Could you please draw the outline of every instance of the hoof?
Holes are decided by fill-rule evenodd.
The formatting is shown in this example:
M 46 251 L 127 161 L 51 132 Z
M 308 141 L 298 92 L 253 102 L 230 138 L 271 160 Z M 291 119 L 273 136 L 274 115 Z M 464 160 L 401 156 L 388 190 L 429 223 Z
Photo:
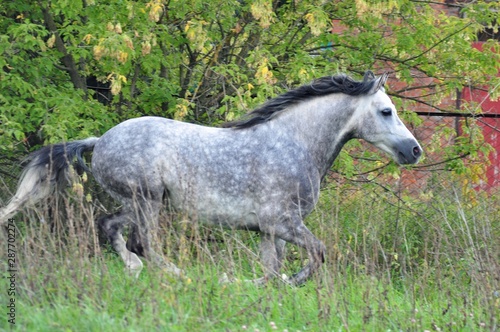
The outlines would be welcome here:
M 137 255 L 136 255 L 132 253 L 127 257 L 126 265 L 125 269 L 127 274 L 137 279 L 139 275 L 143 268 L 143 264 L 142 262 Z
M 163 271 L 165 271 L 177 277 L 181 277 L 184 273 L 184 271 L 183 271 L 173 264 L 174 263 L 165 262 L 165 264 L 163 267 Z
M 266 277 L 262 277 L 260 278 L 248 280 L 243 280 L 243 282 L 247 283 L 251 283 L 259 287 L 265 286 L 271 279 L 272 278 Z M 223 272 L 223 274 L 219 279 L 219 284 L 238 283 L 242 282 L 241 281 L 241 280 L 234 278 L 229 278 L 227 274 Z M 284 274 L 282 274 L 280 278 L 277 279 L 281 281 L 288 285 L 293 285 L 293 284 L 288 276 Z
M 242 280 L 235 278 L 229 278 L 227 274 L 225 273 L 223 273 L 221 277 L 219 279 L 219 284 L 231 284 L 236 283 L 241 284 L 242 282 L 247 283 L 251 283 L 256 285 L 261 286 L 265 284 L 265 278 L 262 278 L 250 280 Z
M 222 273 L 224 274 L 219 278 L 219 284 L 227 284 L 232 283 L 239 282 L 239 280 L 234 278 L 229 278 L 227 274 L 226 273 Z
M 167 273 L 177 277 L 181 277 L 184 275 L 184 271 L 180 269 L 175 265 L 173 263 L 165 262 L 162 267 L 162 271 L 164 271 Z

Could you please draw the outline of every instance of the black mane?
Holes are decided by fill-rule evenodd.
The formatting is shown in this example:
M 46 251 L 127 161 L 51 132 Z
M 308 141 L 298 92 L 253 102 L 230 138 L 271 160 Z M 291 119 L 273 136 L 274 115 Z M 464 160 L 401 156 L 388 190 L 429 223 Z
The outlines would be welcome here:
M 290 106 L 314 97 L 323 96 L 334 93 L 343 93 L 352 96 L 364 95 L 370 93 L 374 87 L 376 80 L 374 74 L 370 71 L 366 71 L 363 81 L 356 81 L 344 74 L 323 77 L 315 80 L 309 84 L 289 91 L 279 96 L 268 101 L 260 107 L 250 112 L 244 119 L 226 123 L 222 126 L 237 129 L 242 129 L 251 127 L 268 121 L 285 109 Z M 384 83 L 385 79 L 380 81 Z M 375 89 L 380 89 L 380 86 Z

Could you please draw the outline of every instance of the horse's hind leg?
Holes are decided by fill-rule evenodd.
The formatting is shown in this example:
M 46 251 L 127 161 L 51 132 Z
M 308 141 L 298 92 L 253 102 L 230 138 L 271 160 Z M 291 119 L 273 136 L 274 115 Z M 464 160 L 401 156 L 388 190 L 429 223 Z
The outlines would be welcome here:
M 152 200 L 149 201 L 143 200 L 135 203 L 135 219 L 137 222 L 133 224 L 127 243 L 128 248 L 145 257 L 149 261 L 164 269 L 168 272 L 175 275 L 180 276 L 183 272 L 173 264 L 167 261 L 153 249 L 153 235 L 157 235 L 159 211 L 162 205 L 161 201 L 159 202 Z
M 98 221 L 99 228 L 107 237 L 113 247 L 118 253 L 124 262 L 129 273 L 136 277 L 139 275 L 143 267 L 142 263 L 138 256 L 127 249 L 125 241 L 123 238 L 122 233 L 124 226 L 130 222 L 131 212 L 123 210 L 119 212 L 105 217 L 101 217 Z
M 130 228 L 126 245 L 127 249 L 134 253 L 135 253 L 140 256 L 144 256 L 144 249 L 140 240 L 139 232 L 138 228 L 136 224 L 131 224 Z

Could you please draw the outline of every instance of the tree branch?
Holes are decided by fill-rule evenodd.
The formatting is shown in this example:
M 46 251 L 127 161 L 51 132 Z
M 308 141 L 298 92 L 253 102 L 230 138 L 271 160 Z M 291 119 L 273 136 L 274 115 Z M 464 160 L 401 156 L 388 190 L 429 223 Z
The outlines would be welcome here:
M 41 9 L 43 14 L 44 22 L 48 30 L 55 35 L 55 43 L 57 50 L 63 54 L 62 61 L 65 67 L 59 67 L 65 70 L 70 75 L 71 81 L 76 89 L 82 89 L 85 93 L 85 99 L 87 96 L 87 88 L 86 83 L 84 78 L 80 76 L 78 68 L 72 55 L 68 53 L 65 45 L 57 29 L 57 27 L 48 7 L 43 7 L 42 5 Z
M 473 24 L 471 22 L 460 29 L 448 35 L 442 39 L 437 42 L 426 50 L 417 55 L 414 56 L 406 59 L 402 61 L 402 64 L 406 64 L 408 62 L 419 58 L 423 56 L 428 53 L 439 45 L 451 38 L 453 36 L 459 33 L 467 28 Z

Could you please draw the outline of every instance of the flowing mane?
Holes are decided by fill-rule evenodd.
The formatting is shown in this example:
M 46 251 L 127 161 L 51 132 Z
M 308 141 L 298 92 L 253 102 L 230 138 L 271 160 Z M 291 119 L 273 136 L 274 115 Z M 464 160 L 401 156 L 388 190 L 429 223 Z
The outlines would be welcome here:
M 243 119 L 230 122 L 223 124 L 223 127 L 238 129 L 243 129 L 267 122 L 286 109 L 290 106 L 309 99 L 334 93 L 343 93 L 352 96 L 362 95 L 379 90 L 381 86 L 378 86 L 373 90 L 376 80 L 374 74 L 370 71 L 366 71 L 363 81 L 356 81 L 350 77 L 344 74 L 323 77 L 315 80 L 309 84 L 298 87 L 268 101 L 260 107 L 250 112 Z

